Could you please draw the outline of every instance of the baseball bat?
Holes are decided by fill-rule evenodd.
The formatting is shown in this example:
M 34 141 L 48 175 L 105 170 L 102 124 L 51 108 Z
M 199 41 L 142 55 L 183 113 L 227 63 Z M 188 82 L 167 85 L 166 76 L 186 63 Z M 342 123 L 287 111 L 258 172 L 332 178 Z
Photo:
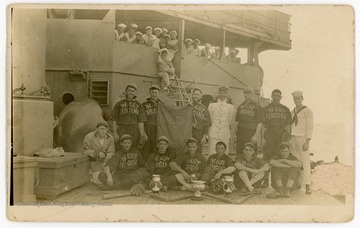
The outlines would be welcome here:
M 216 195 L 206 192 L 202 192 L 203 195 L 219 200 L 227 203 L 234 204 L 235 202 L 230 199 L 220 196 Z
M 113 194 L 106 194 L 102 196 L 102 199 L 106 200 L 107 199 L 119 198 L 123 197 L 132 196 L 132 194 L 130 193 L 115 193 Z

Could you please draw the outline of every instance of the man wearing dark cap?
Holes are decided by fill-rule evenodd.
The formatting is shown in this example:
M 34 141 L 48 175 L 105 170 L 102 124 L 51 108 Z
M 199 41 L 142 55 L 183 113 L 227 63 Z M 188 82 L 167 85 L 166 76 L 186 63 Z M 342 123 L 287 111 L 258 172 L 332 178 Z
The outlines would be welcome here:
M 104 167 L 104 172 L 99 173 L 99 180 L 101 181 L 100 190 L 106 190 L 129 189 L 135 184 L 137 184 L 149 176 L 147 171 L 144 166 L 144 162 L 142 158 L 139 150 L 132 146 L 132 138 L 129 134 L 124 134 L 120 139 L 121 149 L 106 163 Z
M 169 139 L 165 136 L 160 136 L 157 140 L 157 146 L 154 150 L 154 153 L 150 154 L 150 155 L 146 163 L 146 167 L 150 175 L 150 179 L 153 174 L 160 175 L 161 182 L 163 186 L 161 190 L 166 191 L 170 188 L 177 184 L 177 180 L 174 175 L 174 173 L 171 169 L 169 165 L 176 157 L 176 155 L 173 151 L 169 149 Z
M 235 186 L 240 189 L 242 193 L 247 194 L 261 194 L 260 188 L 262 184 L 268 176 L 268 172 L 270 168 L 268 163 L 262 159 L 257 157 L 254 144 L 250 143 L 245 143 L 243 153 L 236 157 L 235 162 L 235 166 L 238 172 L 235 176 L 234 181 Z
M 268 105 L 263 108 L 263 112 L 264 116 L 262 127 L 262 142 L 264 150 L 264 155 L 263 159 L 269 162 L 271 158 L 278 152 L 280 148 L 280 144 L 283 142 L 288 142 L 290 139 L 290 135 L 291 125 L 292 121 L 290 112 L 288 108 L 280 103 L 282 96 L 282 92 L 278 89 L 272 90 L 272 102 Z
M 202 145 L 206 143 L 206 140 L 208 136 L 208 129 L 211 125 L 209 112 L 207 108 L 201 103 L 202 97 L 202 92 L 200 89 L 196 88 L 192 90 L 193 108 L 193 126 L 192 130 L 193 136 L 199 143 L 198 151 L 201 155 L 202 153 Z
M 283 197 L 287 198 L 290 197 L 290 190 L 295 189 L 296 185 L 294 185 L 298 178 L 300 172 L 302 168 L 302 163 L 289 151 L 290 145 L 286 142 L 280 143 L 280 151 L 276 155 L 272 157 L 270 161 L 272 182 L 271 183 L 272 187 L 276 190 L 276 194 L 269 194 L 268 197 L 270 198 Z
M 159 102 L 162 103 L 158 98 L 160 90 L 160 87 L 156 85 L 152 85 L 149 89 L 150 96 L 142 105 L 147 121 L 143 124 L 145 124 L 145 132 L 148 137 L 148 141 L 146 142 L 142 151 L 142 153 L 144 160 L 147 160 L 150 154 L 152 153 L 156 146 L 157 126 L 157 107 Z
M 135 147 L 139 145 L 139 136 L 141 140 L 140 144 L 144 144 L 147 140 L 147 136 L 144 130 L 144 123 L 146 119 L 142 105 L 134 98 L 136 98 L 137 86 L 134 84 L 130 84 L 126 86 L 125 93 L 126 98 L 116 103 L 112 111 L 111 116 L 113 121 L 113 125 L 114 137 L 116 143 L 120 139 L 118 138 L 125 134 L 129 134 L 132 138 L 132 142 Z M 117 144 L 117 150 L 121 147 Z
M 190 138 L 187 142 L 187 151 L 182 154 L 178 155 L 176 159 L 170 163 L 170 167 L 176 172 L 175 176 L 177 180 L 182 186 L 182 190 L 191 190 L 192 188 L 191 184 L 191 180 L 196 180 L 200 178 L 204 173 L 206 165 L 206 160 L 201 154 L 197 153 L 198 146 L 198 142 L 195 138 Z
M 253 89 L 250 87 L 246 87 L 244 90 L 244 95 L 245 101 L 238 106 L 236 115 L 234 120 L 238 122 L 237 136 L 236 149 L 237 156 L 243 151 L 245 143 L 250 142 L 256 145 L 257 139 L 260 138 L 261 127 L 263 119 L 262 109 L 257 103 L 252 100 L 252 97 L 254 93 Z
M 98 177 L 99 174 L 102 170 L 105 163 L 110 160 L 115 153 L 114 137 L 107 133 L 108 131 L 108 125 L 106 121 L 101 121 L 96 125 L 96 130 L 87 134 L 84 139 L 82 152 L 90 157 L 90 172 L 92 180 L 95 184 L 100 184 Z
M 229 156 L 225 154 L 226 149 L 226 145 L 225 143 L 220 141 L 216 145 L 216 154 L 210 155 L 207 160 L 207 166 L 205 170 L 204 175 L 200 179 L 206 181 L 208 185 L 212 188 L 213 192 L 219 193 L 222 189 L 218 189 L 219 184 L 222 183 L 222 178 L 227 175 L 231 175 L 236 169 L 232 160 Z

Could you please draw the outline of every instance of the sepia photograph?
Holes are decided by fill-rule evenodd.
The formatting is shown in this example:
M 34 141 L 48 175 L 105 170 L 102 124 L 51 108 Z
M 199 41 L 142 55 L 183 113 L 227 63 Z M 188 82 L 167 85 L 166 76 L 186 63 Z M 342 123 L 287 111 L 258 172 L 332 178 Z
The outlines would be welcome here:
M 224 222 L 347 222 L 354 218 L 355 134 L 355 59 L 354 9 L 347 5 L 60 5 L 15 5 L 8 6 L 7 13 L 7 214 L 8 220 L 29 222 L 54 221 Z

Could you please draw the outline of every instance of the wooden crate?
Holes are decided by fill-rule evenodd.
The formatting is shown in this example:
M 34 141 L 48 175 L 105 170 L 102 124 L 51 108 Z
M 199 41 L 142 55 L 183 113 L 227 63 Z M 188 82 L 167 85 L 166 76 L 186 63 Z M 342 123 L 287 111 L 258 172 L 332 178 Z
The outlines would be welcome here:
M 58 195 L 69 191 L 86 183 L 90 181 L 89 169 L 90 167 L 89 160 L 88 156 L 80 153 L 65 153 L 65 156 L 56 158 L 37 158 L 38 166 L 37 164 L 38 172 L 38 182 L 35 188 L 35 195 L 39 198 L 45 198 L 50 200 L 55 199 Z

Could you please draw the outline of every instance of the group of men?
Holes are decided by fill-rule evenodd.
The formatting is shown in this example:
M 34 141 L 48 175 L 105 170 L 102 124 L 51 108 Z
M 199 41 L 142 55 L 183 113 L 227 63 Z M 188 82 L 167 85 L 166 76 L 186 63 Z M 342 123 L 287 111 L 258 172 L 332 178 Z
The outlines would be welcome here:
M 120 23 L 115 30 L 115 40 L 118 41 L 133 43 L 147 46 L 156 48 L 158 50 L 165 48 L 174 54 L 178 51 L 178 45 L 177 32 L 174 30 L 170 31 L 166 28 L 154 28 L 154 29 L 150 26 L 146 26 L 144 34 L 138 30 L 138 25 L 134 23 L 130 24 L 129 28 L 126 29 L 128 26 L 123 23 Z
M 152 174 L 160 174 L 165 191 L 169 188 L 179 186 L 185 190 L 191 190 L 190 180 L 204 180 L 215 192 L 225 175 L 235 175 L 235 185 L 243 192 L 259 193 L 259 187 L 268 186 L 270 169 L 272 186 L 276 191 L 275 196 L 288 197 L 290 189 L 298 187 L 300 183 L 306 185 L 306 193 L 310 195 L 310 170 L 309 147 L 312 131 L 312 111 L 302 104 L 303 96 L 301 91 L 296 91 L 292 94 L 296 105 L 292 112 L 280 102 L 282 96 L 281 91 L 277 89 L 272 92 L 272 102 L 262 109 L 252 98 L 255 92 L 249 87 L 244 89 L 244 95 L 245 101 L 235 110 L 234 105 L 227 103 L 229 87 L 220 85 L 218 99 L 207 107 L 201 103 L 202 91 L 197 88 L 192 91 L 192 97 L 194 102 L 193 113 L 193 135 L 187 142 L 187 150 L 180 154 L 174 154 L 169 147 L 169 139 L 165 136 L 157 137 L 157 105 L 162 102 L 158 99 L 160 88 L 156 85 L 152 85 L 149 89 L 150 97 L 142 104 L 136 100 L 137 85 L 129 84 L 125 92 L 126 98 L 116 104 L 111 114 L 113 122 L 113 137 L 107 132 L 108 126 L 106 122 L 99 123 L 96 130 L 85 137 L 84 144 L 84 152 L 88 154 L 92 160 L 91 170 L 94 181 L 104 189 L 116 189 L 129 188 L 141 182 L 145 183 L 149 181 Z M 231 132 L 231 127 L 234 117 L 238 124 L 236 150 L 236 157 L 233 161 L 228 155 Z M 202 156 L 202 145 L 208 142 L 208 160 Z M 263 145 L 263 159 L 258 156 L 258 141 Z

